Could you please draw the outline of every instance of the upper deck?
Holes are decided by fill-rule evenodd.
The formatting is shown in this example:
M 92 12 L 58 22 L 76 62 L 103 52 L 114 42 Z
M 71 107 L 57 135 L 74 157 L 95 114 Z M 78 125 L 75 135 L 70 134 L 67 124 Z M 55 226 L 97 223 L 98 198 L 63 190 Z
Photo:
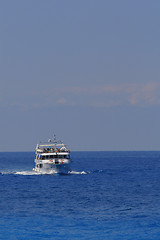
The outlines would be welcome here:
M 71 150 L 67 149 L 66 144 L 63 143 L 59 141 L 56 141 L 56 137 L 54 134 L 54 139 L 53 143 L 49 138 L 48 142 L 45 142 L 37 144 L 36 149 L 36 154 L 38 154 L 47 155 L 51 153 L 54 154 L 69 154 Z

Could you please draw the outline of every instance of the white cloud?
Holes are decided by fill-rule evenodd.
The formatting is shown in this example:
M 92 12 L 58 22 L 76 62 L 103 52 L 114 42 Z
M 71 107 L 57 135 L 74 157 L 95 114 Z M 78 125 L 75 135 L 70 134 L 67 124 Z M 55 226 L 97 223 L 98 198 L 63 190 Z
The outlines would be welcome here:
M 146 105 L 159 105 L 160 99 L 160 85 L 159 83 L 151 82 L 143 85 L 141 85 L 139 83 L 134 91 L 130 93 L 129 101 L 131 105 L 145 104 Z
M 139 83 L 134 83 L 110 84 L 94 86 L 86 87 L 73 86 L 69 87 L 62 87 L 47 90 L 43 92 L 43 100 L 47 99 L 48 104 L 57 105 L 57 104 L 74 105 L 80 106 L 81 105 L 85 106 L 104 107 L 108 107 L 124 105 L 133 105 L 137 106 L 152 105 L 160 105 L 160 84 L 156 82 L 151 81 L 151 82 L 145 84 Z M 62 96 L 59 98 L 57 97 Z M 67 97 L 67 102 L 66 100 Z
M 103 107 L 124 106 L 122 105 L 139 106 L 160 105 L 160 83 L 154 82 L 152 81 L 144 84 L 140 83 L 135 83 L 109 84 L 93 86 L 81 87 L 80 86 L 62 87 L 56 88 L 40 91 L 36 93 L 30 94 L 22 96 L 23 95 L 16 95 L 15 97 L 3 99 L 0 106 L 11 106 L 27 108 L 38 108 L 50 106 L 55 108 L 57 105 L 72 106 L 82 106 Z
M 66 99 L 62 98 L 61 98 L 57 100 L 56 103 L 61 104 L 65 104 L 67 102 Z

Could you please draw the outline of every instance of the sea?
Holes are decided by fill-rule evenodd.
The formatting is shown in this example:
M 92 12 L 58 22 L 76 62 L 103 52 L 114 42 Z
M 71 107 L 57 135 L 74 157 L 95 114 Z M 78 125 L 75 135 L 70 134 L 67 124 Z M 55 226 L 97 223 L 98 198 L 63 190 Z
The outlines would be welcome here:
M 49 174 L 37 174 L 32 171 L 34 164 L 34 152 L 0 152 L 0 239 L 10 239 L 14 240 L 33 239 L 53 239 L 58 240 L 63 239 L 110 240 L 160 240 L 160 151 L 106 151 L 102 152 L 94 151 L 89 152 L 85 151 L 79 152 L 72 152 L 71 155 L 73 161 L 71 166 L 72 170 L 65 175 Z

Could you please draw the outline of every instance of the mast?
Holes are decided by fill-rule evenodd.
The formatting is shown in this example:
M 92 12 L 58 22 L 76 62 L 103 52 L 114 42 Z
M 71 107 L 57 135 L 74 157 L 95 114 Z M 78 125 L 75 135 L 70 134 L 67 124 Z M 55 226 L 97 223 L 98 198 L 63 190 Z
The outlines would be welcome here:
M 56 134 L 54 134 L 54 142 L 53 140 L 54 144 L 54 148 L 56 149 L 56 145 L 57 143 L 56 138 Z

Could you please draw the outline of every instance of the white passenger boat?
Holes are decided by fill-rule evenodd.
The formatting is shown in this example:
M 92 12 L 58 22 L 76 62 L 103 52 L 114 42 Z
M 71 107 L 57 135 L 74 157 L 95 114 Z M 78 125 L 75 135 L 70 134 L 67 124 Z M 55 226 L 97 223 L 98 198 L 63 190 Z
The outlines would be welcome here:
M 70 150 L 68 149 L 67 148 L 65 144 L 64 144 L 60 141 L 56 141 L 56 137 L 54 134 L 54 141 L 51 141 L 51 139 L 48 140 L 48 142 L 45 142 L 37 144 L 36 148 L 35 167 L 33 170 L 40 173 L 58 173 L 67 174 L 70 170 L 70 165 L 71 161 L 70 156 Z

